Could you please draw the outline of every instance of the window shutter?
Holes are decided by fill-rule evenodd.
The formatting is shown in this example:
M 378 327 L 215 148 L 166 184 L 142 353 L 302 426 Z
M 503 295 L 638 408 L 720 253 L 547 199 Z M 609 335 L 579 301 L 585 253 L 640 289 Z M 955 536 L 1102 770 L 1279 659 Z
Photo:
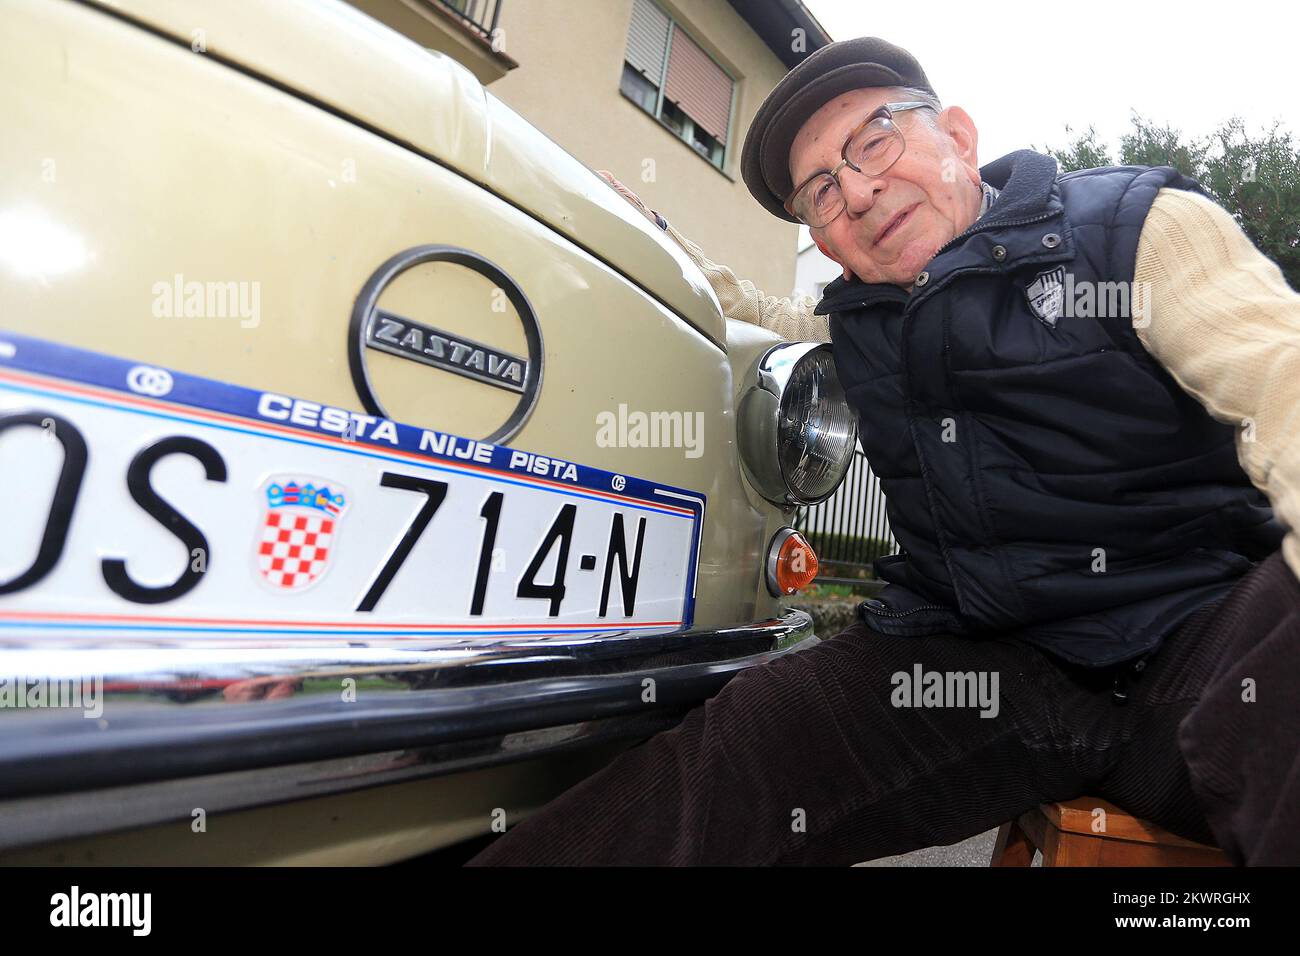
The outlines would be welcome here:
M 733 84 L 731 79 L 690 37 L 674 24 L 668 72 L 664 94 L 703 129 L 721 143 L 726 143 L 730 114 Z
M 661 83 L 670 22 L 668 16 L 649 0 L 634 0 L 631 23 L 629 29 L 625 56 L 626 62 L 652 82 L 657 89 Z

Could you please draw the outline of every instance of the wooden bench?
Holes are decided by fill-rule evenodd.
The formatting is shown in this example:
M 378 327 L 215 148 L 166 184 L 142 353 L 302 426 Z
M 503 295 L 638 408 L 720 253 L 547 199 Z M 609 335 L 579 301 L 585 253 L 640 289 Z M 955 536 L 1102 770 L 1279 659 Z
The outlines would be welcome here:
M 1146 821 L 1132 816 L 1104 800 L 1082 797 L 1070 801 L 1044 804 L 1003 825 L 999 831 L 991 861 L 991 866 L 1030 866 L 1036 849 L 1042 852 L 1042 866 L 1231 866 L 1226 855 L 1217 848 L 1181 838 Z

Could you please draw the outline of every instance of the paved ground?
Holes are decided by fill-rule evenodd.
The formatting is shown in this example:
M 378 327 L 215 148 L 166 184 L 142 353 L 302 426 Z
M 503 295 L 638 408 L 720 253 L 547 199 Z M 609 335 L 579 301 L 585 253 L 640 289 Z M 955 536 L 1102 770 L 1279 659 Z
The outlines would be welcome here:
M 997 831 L 993 829 L 952 846 L 927 848 L 909 853 L 857 864 L 864 867 L 924 867 L 945 866 L 988 867 Z M 492 837 L 485 836 L 408 861 L 402 865 L 411 866 L 432 863 L 458 866 L 488 845 Z M 1036 855 L 1034 866 L 1042 865 L 1040 859 Z
M 872 867 L 904 866 L 909 867 L 954 866 L 988 867 L 997 832 L 995 829 L 950 846 L 928 848 L 897 856 L 883 858 L 858 865 Z M 1034 865 L 1039 865 L 1037 858 Z

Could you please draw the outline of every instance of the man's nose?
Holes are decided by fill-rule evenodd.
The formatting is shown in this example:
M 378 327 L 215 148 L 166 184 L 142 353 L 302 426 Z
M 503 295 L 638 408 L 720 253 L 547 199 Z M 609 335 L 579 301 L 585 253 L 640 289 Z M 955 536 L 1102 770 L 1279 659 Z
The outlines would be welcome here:
M 868 176 L 846 167 L 839 175 L 841 191 L 846 203 L 846 209 L 851 215 L 859 216 L 869 211 L 873 206 L 878 194 L 885 188 L 886 183 L 882 176 Z

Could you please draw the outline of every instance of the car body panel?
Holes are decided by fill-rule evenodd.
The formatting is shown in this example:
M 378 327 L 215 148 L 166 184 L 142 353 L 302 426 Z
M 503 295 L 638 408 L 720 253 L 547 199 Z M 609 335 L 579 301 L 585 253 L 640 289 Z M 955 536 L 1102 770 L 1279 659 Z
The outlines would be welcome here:
M 424 48 L 339 0 L 277 0 L 273 3 L 211 3 L 200 0 L 96 0 L 106 11 L 127 16 L 210 56 L 240 67 L 455 170 L 506 199 L 606 261 L 645 288 L 720 346 L 726 345 L 723 323 L 713 292 L 686 255 L 579 162 L 490 93 L 462 66 L 448 56 Z
M 222 812 L 212 806 L 210 788 L 188 787 L 156 791 L 150 799 L 126 790 L 103 794 L 101 800 L 138 803 L 148 799 L 164 805 L 176 819 L 172 822 L 38 844 L 0 853 L 0 864 L 12 866 L 93 865 L 152 866 L 364 866 L 390 864 L 482 835 L 493 817 L 512 826 L 617 755 L 624 745 L 605 743 L 577 750 L 445 775 L 262 806 Z M 371 766 L 357 762 L 311 768 L 317 776 L 374 773 Z M 201 823 L 196 827 L 195 806 L 206 810 Z M 82 805 L 69 803 L 68 815 L 80 813 Z

